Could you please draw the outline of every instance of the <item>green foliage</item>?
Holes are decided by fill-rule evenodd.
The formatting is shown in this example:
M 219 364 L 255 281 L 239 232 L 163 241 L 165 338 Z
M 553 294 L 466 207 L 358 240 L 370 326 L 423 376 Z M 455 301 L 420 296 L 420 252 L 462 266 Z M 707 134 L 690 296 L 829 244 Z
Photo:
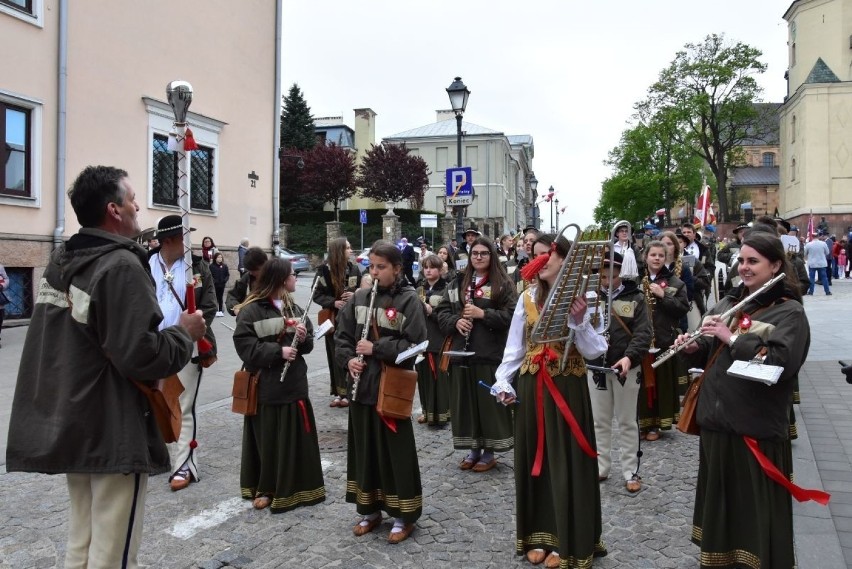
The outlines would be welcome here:
M 314 122 L 308 105 L 298 85 L 294 83 L 291 87 L 288 94 L 283 97 L 283 107 L 281 117 L 281 147 L 288 150 L 294 149 L 305 150 L 313 148 L 316 143 L 316 136 L 314 130 Z
M 330 211 L 296 212 L 289 209 L 282 213 L 281 222 L 290 224 L 288 248 L 301 252 L 323 256 L 326 251 L 326 222 L 334 220 L 334 212 Z M 431 229 L 420 228 L 420 215 L 424 213 L 438 213 L 439 224 L 444 215 L 438 212 L 394 208 L 394 213 L 399 216 L 402 227 L 402 235 L 407 237 L 412 241 L 422 235 L 431 240 Z M 360 215 L 358 210 L 343 210 L 339 212 L 342 234 L 348 238 L 356 254 L 360 252 L 361 234 Z M 364 227 L 364 246 L 368 247 L 376 240 L 384 237 L 382 233 L 382 216 L 387 212 L 385 208 L 367 210 L 368 223 Z M 435 228 L 436 240 L 440 229 Z
M 648 123 L 661 113 L 674 123 L 673 138 L 706 162 L 716 179 L 716 188 L 726 189 L 730 154 L 733 149 L 752 139 L 764 139 L 770 134 L 767 129 L 778 129 L 765 114 L 775 111 L 771 106 L 757 106 L 762 90 L 754 77 L 765 72 L 767 66 L 759 60 L 762 52 L 741 42 L 726 43 L 723 35 L 710 34 L 699 44 L 686 44 L 667 68 L 661 71 L 658 80 L 648 89 L 648 98 L 636 105 L 639 116 Z M 719 221 L 724 221 L 729 215 L 728 200 L 725 190 L 718 193 Z

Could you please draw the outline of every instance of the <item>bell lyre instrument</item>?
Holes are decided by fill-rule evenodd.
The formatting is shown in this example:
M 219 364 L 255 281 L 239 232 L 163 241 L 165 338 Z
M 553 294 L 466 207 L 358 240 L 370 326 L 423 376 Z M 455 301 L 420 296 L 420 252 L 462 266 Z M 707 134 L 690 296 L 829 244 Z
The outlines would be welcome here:
M 782 272 L 778 274 L 756 290 L 744 298 L 739 302 L 718 316 L 719 320 L 726 321 L 740 311 L 749 302 L 758 296 L 771 288 L 778 282 L 786 278 L 786 274 Z M 673 345 L 663 353 L 652 363 L 652 367 L 656 368 L 695 341 L 702 335 L 700 328 L 687 337 L 684 342 L 678 345 Z
M 314 279 L 309 298 L 299 321 L 299 324 L 304 325 L 306 322 L 308 313 L 308 309 L 313 300 L 314 295 L 319 279 L 319 271 Z M 291 364 L 290 360 L 285 362 L 279 381 L 283 382 Z M 294 333 L 294 336 L 290 348 L 295 348 L 299 345 L 298 335 Z
M 535 343 L 566 342 L 560 363 L 560 371 L 564 371 L 567 364 L 569 353 L 574 341 L 574 331 L 569 326 L 571 305 L 574 299 L 585 296 L 587 291 L 598 291 L 600 287 L 600 271 L 606 254 L 613 260 L 614 254 L 613 244 L 617 227 L 624 222 L 618 222 L 611 231 L 599 230 L 583 232 L 577 224 L 570 224 L 561 229 L 557 237 L 561 236 L 570 228 L 575 228 L 575 237 L 551 289 L 548 294 L 538 319 L 531 332 L 531 340 Z M 593 302 L 594 311 L 601 312 L 601 295 L 597 294 Z M 607 298 L 612 295 L 612 279 L 610 277 Z M 606 328 L 597 331 L 601 334 L 606 332 Z M 605 321 L 605 328 L 609 325 L 608 317 Z
M 377 288 L 379 283 L 378 279 L 375 279 L 372 286 L 369 307 L 366 315 L 361 337 L 361 340 L 366 340 L 370 329 L 374 306 L 377 293 Z M 356 402 L 357 395 L 357 391 L 360 379 L 361 373 L 352 374 L 353 379 L 352 394 L 351 400 Z M 359 354 L 357 357 L 359 363 L 363 364 L 365 359 L 363 354 Z

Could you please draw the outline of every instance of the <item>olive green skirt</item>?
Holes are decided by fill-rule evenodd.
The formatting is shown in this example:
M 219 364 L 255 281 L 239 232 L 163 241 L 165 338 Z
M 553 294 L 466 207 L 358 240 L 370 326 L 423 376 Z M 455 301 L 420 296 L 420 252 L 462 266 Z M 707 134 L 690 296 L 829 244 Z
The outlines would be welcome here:
M 681 369 L 681 365 L 677 356 L 665 362 L 656 369 L 656 382 L 655 395 L 649 405 L 648 396 L 648 391 L 641 382 L 638 398 L 639 425 L 640 431 L 647 431 L 654 428 L 665 430 L 671 430 L 673 424 L 677 423 L 680 413 L 680 401 L 678 389 L 680 373 L 685 373 L 685 369 Z M 683 381 L 687 381 L 684 376 Z
M 700 566 L 706 568 L 790 569 L 795 566 L 793 538 L 792 498 L 788 491 L 770 479 L 762 470 L 741 436 L 710 431 L 703 429 L 700 437 L 699 464 L 692 532 L 692 541 L 701 547 Z M 783 473 L 792 478 L 792 454 L 790 441 L 761 440 L 757 442 L 761 451 Z
M 304 410 L 297 402 L 281 405 L 258 405 L 258 414 L 244 419 L 240 476 L 241 496 L 246 499 L 253 499 L 260 495 L 272 497 L 271 509 L 272 513 L 281 513 L 298 507 L 316 504 L 325 500 L 325 491 L 315 422 L 310 400 L 304 400 Z
M 383 510 L 390 516 L 403 519 L 405 523 L 414 523 L 422 513 L 422 486 L 413 430 L 411 420 L 395 420 L 396 432 L 392 431 L 381 418 L 373 405 L 364 405 L 354 401 L 349 406 L 346 501 L 357 505 L 357 513 L 367 515 Z
M 543 460 L 540 475 L 534 478 L 531 473 L 536 456 L 538 431 L 537 422 L 536 377 L 530 374 L 522 374 L 518 381 L 518 396 L 521 404 L 516 405 L 515 442 L 516 520 L 517 527 L 516 553 L 521 555 L 532 549 L 539 548 L 560 553 L 560 568 L 591 568 L 593 557 L 606 555 L 606 548 L 601 538 L 602 528 L 600 490 L 597 459 L 589 456 L 583 452 L 546 386 L 543 386 L 542 403 L 545 436 Z M 592 410 L 586 377 L 556 376 L 554 382 L 592 448 L 596 448 Z
M 429 352 L 424 355 L 424 360 L 415 366 L 418 373 L 418 390 L 423 413 L 426 418 L 426 423 L 431 426 L 442 426 L 449 422 L 450 418 L 449 399 L 449 378 L 446 373 L 439 370 L 440 359 L 439 354 Z
M 330 377 L 330 396 L 348 397 L 347 386 L 347 377 L 346 370 L 335 362 L 335 357 L 334 336 L 333 331 L 326 334 L 324 338 L 325 347 L 328 361 L 328 366 Z
M 509 451 L 514 447 L 513 406 L 505 406 L 497 402 L 488 389 L 477 383 L 481 380 L 489 386 L 494 383 L 495 372 L 498 366 L 486 364 L 476 364 L 465 367 L 453 363 L 450 368 L 451 387 L 450 392 L 450 406 L 453 441 L 454 448 L 493 451 Z

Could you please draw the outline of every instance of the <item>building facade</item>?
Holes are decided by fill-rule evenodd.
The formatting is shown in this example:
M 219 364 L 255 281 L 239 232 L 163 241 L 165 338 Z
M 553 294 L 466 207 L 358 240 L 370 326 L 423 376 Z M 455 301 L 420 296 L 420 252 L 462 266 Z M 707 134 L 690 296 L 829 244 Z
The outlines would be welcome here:
M 195 93 L 187 120 L 200 147 L 191 156 L 191 207 L 194 245 L 209 235 L 226 252 L 234 251 L 244 236 L 253 244 L 269 248 L 275 229 L 272 211 L 277 165 L 276 142 L 280 104 L 276 34 L 280 3 L 255 0 L 241 4 L 220 0 L 189 0 L 177 6 L 164 0 L 135 3 L 102 3 L 62 0 L 0 0 L 0 133 L 5 133 L 5 143 L 0 148 L 0 261 L 11 274 L 13 290 L 9 317 L 27 317 L 31 308 L 33 286 L 41 276 L 51 250 L 79 228 L 65 193 L 78 173 L 87 165 L 104 164 L 127 169 L 141 208 L 139 215 L 141 227 L 153 227 L 161 216 L 178 212 L 174 153 L 168 151 L 168 138 L 175 117 L 166 99 L 166 84 L 179 78 L 192 84 Z
M 795 0 L 782 17 L 788 22 L 788 95 L 781 109 L 781 155 L 779 209 L 781 215 L 800 227 L 806 227 L 811 212 L 818 219 L 825 215 L 832 233 L 844 233 L 852 223 L 852 0 Z
M 474 226 L 487 236 L 495 238 L 504 233 L 514 233 L 520 228 L 532 223 L 535 213 L 535 194 L 530 186 L 534 148 L 533 138 L 529 135 L 507 136 L 502 132 L 462 121 L 462 166 L 471 167 L 473 175 L 474 201 L 467 209 L 465 227 Z M 429 186 L 424 199 L 424 208 L 431 210 L 450 213 L 445 206 L 446 192 L 446 170 L 457 166 L 457 122 L 452 111 L 439 109 L 435 123 L 401 132 L 383 139 L 383 143 L 398 144 L 405 143 L 411 152 L 423 158 L 429 167 Z M 449 219 L 443 228 L 443 240 L 448 241 L 455 231 L 454 219 Z

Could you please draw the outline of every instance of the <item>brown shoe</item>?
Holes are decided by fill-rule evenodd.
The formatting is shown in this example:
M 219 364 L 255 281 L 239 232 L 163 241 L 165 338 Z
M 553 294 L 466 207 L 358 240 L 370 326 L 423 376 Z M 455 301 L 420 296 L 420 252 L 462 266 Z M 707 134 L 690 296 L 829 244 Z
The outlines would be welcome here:
M 490 461 L 486 462 L 480 461 L 475 464 L 472 469 L 473 471 L 478 473 L 485 472 L 495 467 L 497 462 L 495 457 L 490 460 Z
M 333 400 L 329 403 L 329 407 L 339 407 L 340 405 L 340 398 L 338 397 L 336 397 L 332 399 Z
M 626 481 L 626 487 L 627 491 L 631 493 L 635 493 L 641 490 L 641 479 L 637 478 L 633 478 L 633 479 Z
M 608 476 L 599 476 L 598 479 L 599 483 L 602 482 L 606 481 L 608 478 Z
M 170 481 L 170 487 L 172 491 L 178 491 L 187 488 L 194 479 L 190 470 L 180 470 L 175 473 Z
M 425 415 L 419 415 L 417 419 L 417 423 L 422 424 L 426 423 L 427 421 L 427 419 Z
M 268 496 L 257 496 L 253 501 L 253 507 L 258 510 L 264 509 L 270 506 L 272 499 Z
M 463 459 L 459 465 L 460 470 L 470 470 L 475 466 L 476 462 L 475 460 L 472 460 L 466 457 L 467 458 Z
M 345 398 L 341 398 L 339 402 L 339 407 L 348 407 L 349 405 L 349 401 L 348 399 L 344 397 Z
M 409 537 L 413 531 L 415 527 L 415 523 L 413 523 L 403 525 L 402 531 L 396 532 L 391 532 L 388 536 L 388 542 L 391 544 L 397 544 L 403 541 Z
M 549 569 L 554 569 L 560 567 L 560 557 L 557 553 L 551 552 L 547 557 L 544 562 L 544 566 Z
M 382 523 L 382 516 L 380 515 L 374 519 L 370 519 L 366 518 L 366 517 L 353 527 L 353 531 L 354 535 L 358 536 L 362 536 L 370 532 Z M 362 525 L 364 521 L 367 522 L 366 525 Z
M 547 554 L 543 549 L 533 549 L 526 552 L 526 557 L 529 562 L 534 565 L 538 565 L 544 561 Z
M 649 431 L 646 435 L 645 440 L 649 442 L 651 442 L 656 441 L 660 439 L 660 435 L 658 431 Z

